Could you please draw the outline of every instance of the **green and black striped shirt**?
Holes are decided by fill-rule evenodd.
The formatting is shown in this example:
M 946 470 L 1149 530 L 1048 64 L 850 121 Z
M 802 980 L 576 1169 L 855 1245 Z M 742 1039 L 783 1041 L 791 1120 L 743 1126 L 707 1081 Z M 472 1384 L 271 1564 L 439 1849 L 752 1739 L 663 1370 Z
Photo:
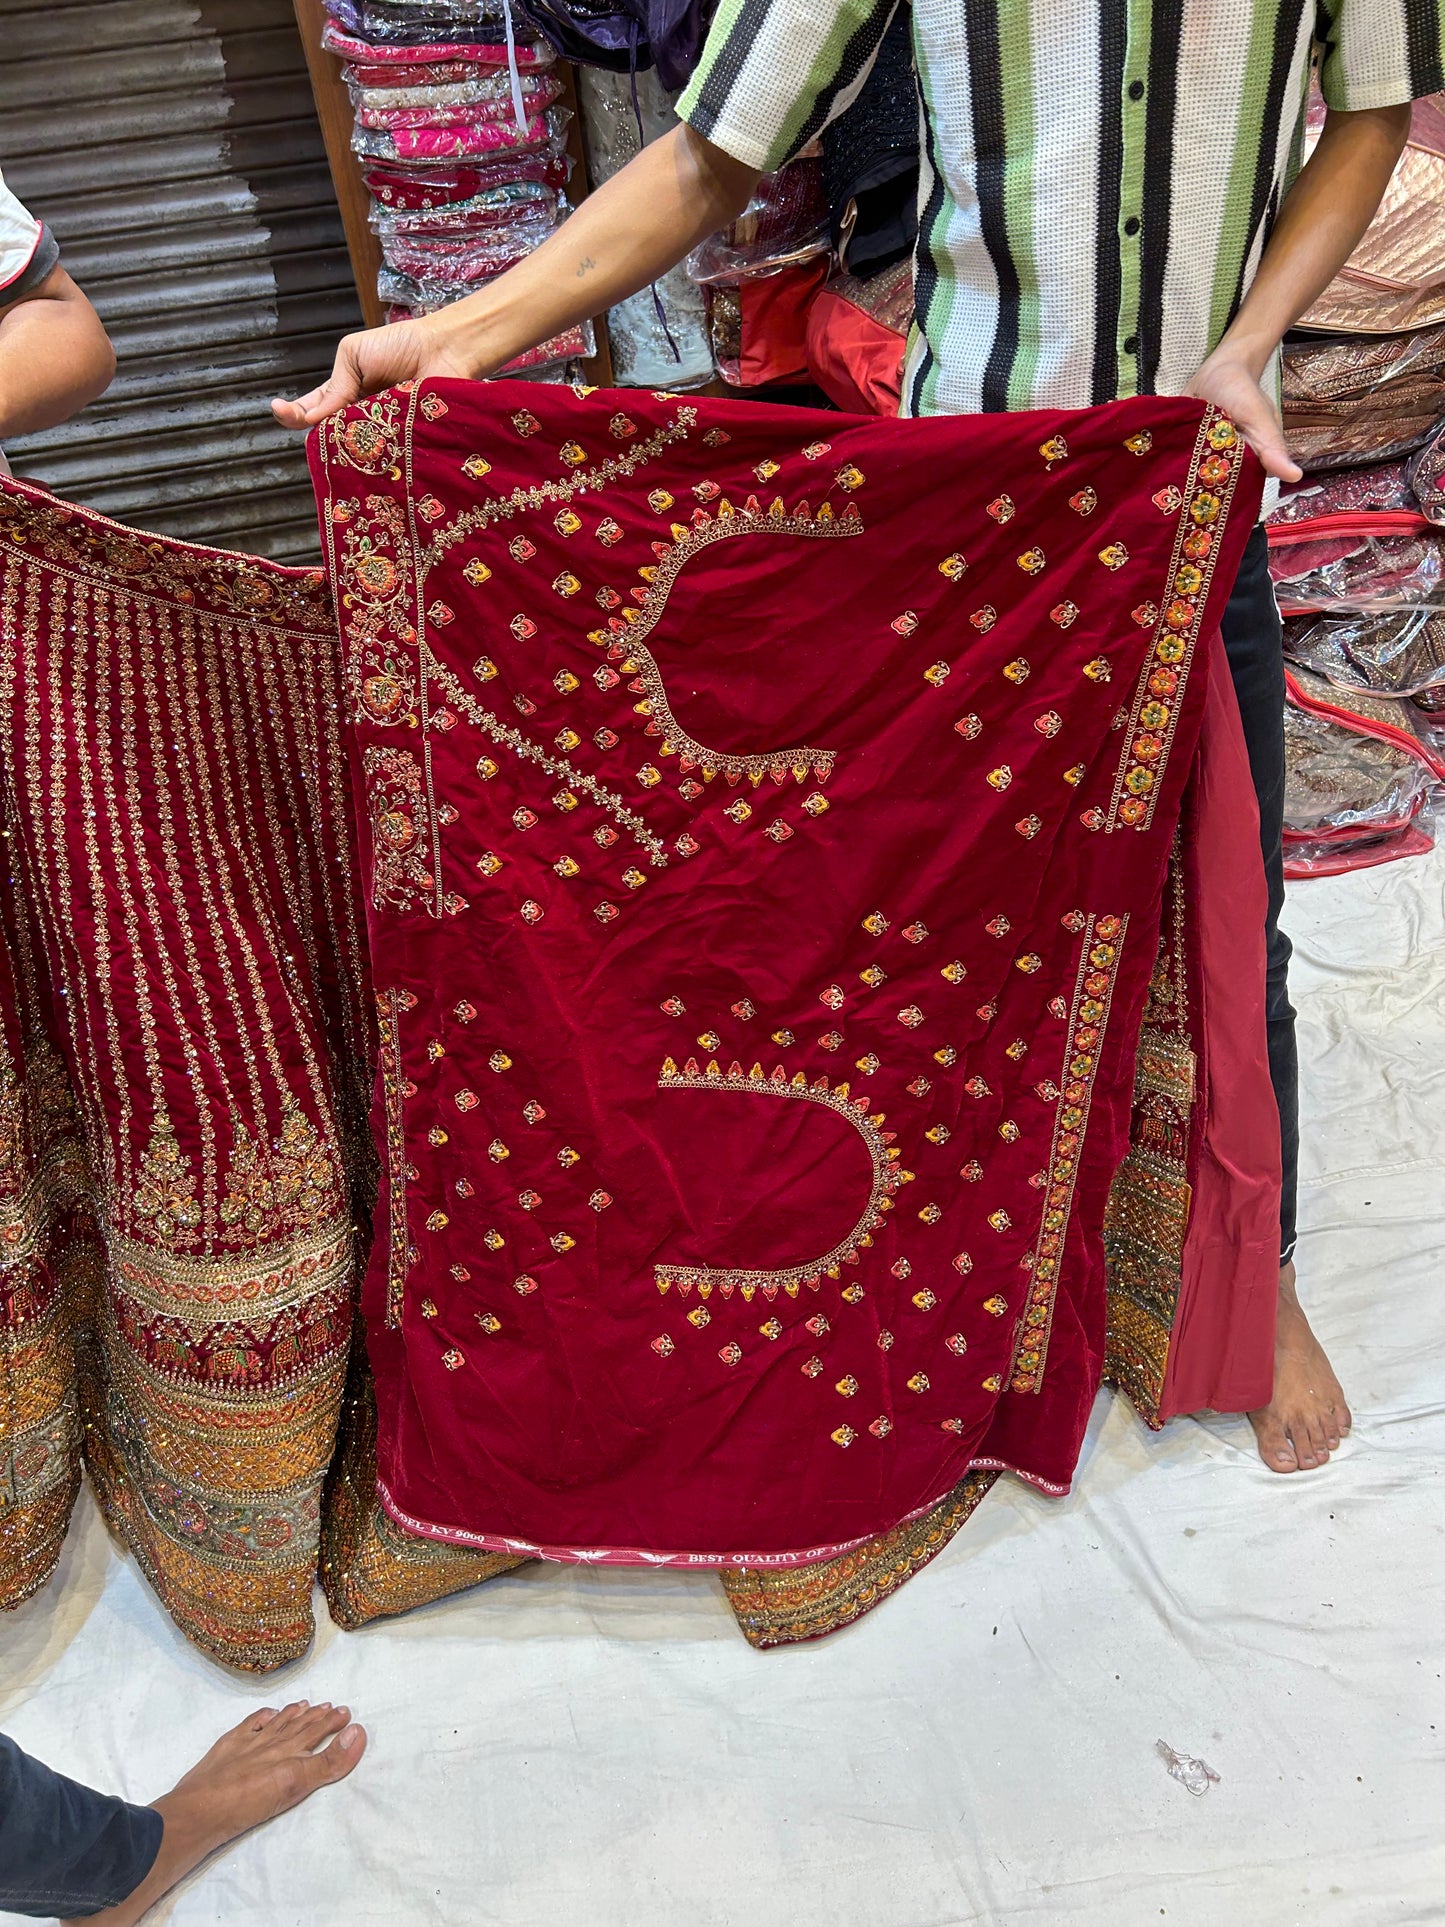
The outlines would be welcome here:
M 913 36 L 924 117 L 915 279 L 916 317 L 904 371 L 904 414 L 1081 406 L 1139 393 L 1179 393 L 1226 329 L 1256 268 L 1275 214 L 1302 160 L 1304 105 L 1315 53 L 1326 102 L 1345 111 L 1397 104 L 1444 88 L 1445 0 L 913 0 Z M 746 165 L 769 171 L 800 150 L 857 96 L 897 0 L 723 0 L 702 56 L 677 111 L 700 134 Z

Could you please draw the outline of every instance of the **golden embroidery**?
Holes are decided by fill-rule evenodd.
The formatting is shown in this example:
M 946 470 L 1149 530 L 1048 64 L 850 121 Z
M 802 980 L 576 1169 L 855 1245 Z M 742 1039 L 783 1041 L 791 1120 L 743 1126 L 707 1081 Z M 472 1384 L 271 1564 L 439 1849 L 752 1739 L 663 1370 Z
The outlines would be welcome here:
M 657 661 L 642 644 L 663 617 L 671 591 L 687 562 L 718 541 L 750 534 L 780 534 L 811 538 L 849 537 L 864 532 L 855 505 L 849 504 L 837 518 L 826 503 L 813 515 L 805 502 L 789 513 L 779 497 L 765 511 L 751 495 L 740 510 L 723 496 L 714 514 L 696 509 L 690 527 L 671 525 L 671 545 L 655 544 L 656 564 L 644 568 L 640 608 L 592 633 L 589 639 L 622 660 L 622 673 L 637 677 L 633 687 L 642 696 L 635 709 L 647 718 L 645 733 L 660 738 L 659 751 L 664 756 L 677 755 L 682 771 L 698 770 L 705 782 L 722 773 L 732 783 L 746 777 L 755 785 L 768 776 L 781 785 L 789 773 L 801 784 L 811 772 L 825 782 L 836 762 L 836 751 L 803 746 L 751 754 L 735 754 L 706 747 L 686 731 L 675 717 Z
M 1201 423 L 1180 508 L 1168 578 L 1168 597 L 1162 611 L 1149 604 L 1146 611 L 1154 630 L 1153 647 L 1138 676 L 1126 719 L 1125 742 L 1104 826 L 1110 832 L 1122 824 L 1143 831 L 1152 824 L 1159 782 L 1163 776 L 1176 727 L 1181 697 L 1198 639 L 1197 622 L 1208 596 L 1219 549 L 1214 526 L 1226 513 L 1242 466 L 1245 445 L 1226 416 L 1210 406 Z M 1113 549 L 1105 549 L 1100 556 L 1112 567 Z M 1149 440 L 1136 435 L 1125 446 Z
M 729 1602 L 750 1645 L 760 1650 L 826 1635 L 856 1619 L 886 1599 L 944 1549 L 1000 1476 L 992 1469 L 969 1472 L 947 1496 L 918 1519 L 899 1525 L 847 1553 L 786 1569 L 722 1568 L 720 1575 Z M 879 1418 L 867 1428 L 879 1439 L 893 1429 L 887 1418 Z
M 1037 1392 L 1042 1384 L 1053 1304 L 1078 1174 L 1079 1155 L 1084 1141 L 1095 1078 L 1106 1031 L 1128 918 L 1090 916 L 1084 929 L 1063 1057 L 1062 1094 L 1058 1105 L 1048 1166 L 1041 1228 L 1030 1263 L 1032 1282 L 1020 1323 L 1010 1383 L 1011 1390 L 1022 1393 Z
M 1197 1096 L 1189 991 L 1183 884 L 1176 850 L 1166 890 L 1159 951 L 1143 1015 L 1136 1066 L 1130 1148 L 1113 1180 L 1103 1226 L 1108 1278 L 1107 1378 L 1124 1390 L 1146 1421 L 1156 1427 L 1182 1273 L 1182 1263 L 1192 1199 L 1188 1175 L 1193 1109 Z
M 388 1221 L 387 1298 L 386 1323 L 393 1328 L 401 1323 L 404 1288 L 411 1255 L 406 1202 L 408 1167 L 405 1138 L 405 1080 L 403 1075 L 400 1024 L 401 1011 L 416 1001 L 410 992 L 393 989 L 376 995 L 381 1032 L 378 1058 L 386 1136 L 385 1154 Z
M 759 1289 L 771 1300 L 781 1289 L 794 1298 L 803 1285 L 817 1291 L 824 1277 L 838 1279 L 843 1264 L 857 1264 L 860 1251 L 872 1245 L 872 1232 L 881 1227 L 904 1177 L 896 1168 L 900 1154 L 893 1146 L 894 1133 L 883 1131 L 884 1115 L 869 1114 L 867 1098 L 852 1096 L 847 1082 L 830 1087 L 826 1076 L 809 1083 L 801 1071 L 790 1080 L 780 1066 L 767 1076 L 757 1064 L 746 1074 L 736 1063 L 725 1074 L 714 1061 L 702 1069 L 690 1058 L 681 1071 L 670 1057 L 658 1077 L 659 1090 L 690 1089 L 795 1099 L 820 1105 L 846 1120 L 862 1135 L 873 1167 L 868 1201 L 849 1234 L 822 1257 L 794 1267 L 765 1269 L 660 1264 L 654 1267 L 655 1280 L 663 1293 L 675 1284 L 683 1297 L 695 1289 L 705 1298 L 716 1288 L 727 1298 L 737 1289 L 749 1303 Z
M 646 820 L 628 806 L 624 798 L 569 762 L 566 758 L 553 755 L 519 729 L 506 723 L 469 694 L 446 667 L 427 651 L 425 657 L 429 680 L 441 688 L 469 722 L 483 730 L 492 741 L 506 747 L 521 760 L 535 763 L 548 773 L 581 791 L 599 808 L 616 818 L 648 852 L 650 863 L 663 868 L 668 861 L 662 840 L 646 827 Z
M 364 750 L 362 761 L 368 784 L 367 798 L 373 839 L 372 899 L 376 906 L 402 912 L 420 906 L 431 908 L 438 880 L 430 864 L 428 816 L 421 766 L 408 751 L 388 745 L 369 744 Z

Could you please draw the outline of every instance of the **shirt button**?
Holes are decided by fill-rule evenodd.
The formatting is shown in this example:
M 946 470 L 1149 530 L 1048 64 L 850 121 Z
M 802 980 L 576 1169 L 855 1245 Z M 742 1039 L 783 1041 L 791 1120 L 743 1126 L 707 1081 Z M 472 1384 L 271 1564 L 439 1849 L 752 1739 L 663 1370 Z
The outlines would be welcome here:
M 1127 91 L 1130 99 L 1137 102 L 1143 98 L 1145 91 L 1145 84 L 1143 80 L 1137 78 L 1130 83 Z
M 1141 224 L 1137 216 L 1131 216 L 1125 221 L 1123 230 L 1125 235 L 1131 238 L 1139 233 Z
M 1139 348 L 1139 337 L 1135 334 L 1131 334 L 1122 344 L 1124 354 L 1131 357 L 1137 355 Z

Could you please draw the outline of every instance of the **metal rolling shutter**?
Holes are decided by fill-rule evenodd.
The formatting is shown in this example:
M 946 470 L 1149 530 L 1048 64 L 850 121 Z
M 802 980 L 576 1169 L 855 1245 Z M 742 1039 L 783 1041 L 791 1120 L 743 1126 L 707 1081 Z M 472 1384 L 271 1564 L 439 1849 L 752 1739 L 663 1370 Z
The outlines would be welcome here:
M 13 469 L 80 503 L 156 532 L 286 559 L 314 559 L 318 546 L 302 441 L 272 423 L 266 400 L 313 386 L 329 369 L 336 340 L 360 322 L 356 293 L 290 0 L 101 0 L 101 4 L 0 4 L 0 159 L 8 184 L 55 230 L 64 264 L 95 303 L 118 350 L 118 374 L 108 394 L 69 424 L 7 445 Z

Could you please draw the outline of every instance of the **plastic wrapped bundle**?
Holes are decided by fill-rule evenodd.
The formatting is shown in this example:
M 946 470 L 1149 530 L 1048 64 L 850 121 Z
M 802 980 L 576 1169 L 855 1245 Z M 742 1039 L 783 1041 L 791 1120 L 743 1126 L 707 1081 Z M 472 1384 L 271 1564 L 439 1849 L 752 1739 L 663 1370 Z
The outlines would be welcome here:
M 1370 515 L 1344 515 L 1270 528 L 1270 566 L 1282 612 L 1424 610 L 1445 609 L 1445 536 L 1416 511 Z
M 619 385 L 646 388 L 687 388 L 709 380 L 714 372 L 703 295 L 680 266 L 661 277 L 658 282 L 610 308 L 606 322 L 614 379 Z M 643 143 L 651 143 L 675 125 L 674 99 L 653 72 L 637 73 L 635 97 L 628 75 L 584 67 L 576 74 L 588 171 L 594 186 L 610 178 L 639 152 L 639 121 Z
M 565 110 L 555 108 L 529 117 L 520 129 L 511 118 L 474 122 L 459 122 L 427 127 L 392 127 L 381 129 L 357 127 L 352 138 L 353 151 L 363 159 L 402 162 L 425 162 L 498 156 L 515 152 L 562 152 L 568 116 Z
M 761 177 L 747 206 L 733 223 L 709 236 L 686 257 L 688 275 L 698 284 L 733 283 L 744 277 L 769 274 L 816 259 L 829 251 L 828 210 L 821 159 L 804 157 L 791 162 L 774 173 Z
M 407 44 L 373 40 L 342 25 L 338 5 L 333 2 L 321 39 L 322 46 L 365 73 L 377 75 L 374 85 L 404 84 L 381 76 L 424 69 L 449 68 L 452 78 L 467 78 L 470 71 L 478 67 L 509 66 L 504 23 L 498 15 L 495 38 L 479 39 L 470 36 L 464 26 L 452 21 L 433 38 Z M 553 50 L 545 42 L 514 40 L 513 55 L 520 71 L 549 68 L 556 62 Z M 438 76 L 433 72 L 431 80 L 421 84 L 433 84 Z
M 497 0 L 334 0 L 322 44 L 343 59 L 354 108 L 353 149 L 364 160 L 363 177 L 371 197 L 370 222 L 383 251 L 377 291 L 395 318 L 412 317 L 451 304 L 526 258 L 556 227 L 567 211 L 562 195 L 570 166 L 565 140 L 569 114 L 556 104 L 565 92 L 552 49 L 534 38 L 516 39 Z M 555 370 L 594 350 L 590 329 L 578 328 L 522 356 L 505 373 Z
M 1437 692 L 1445 703 L 1445 612 L 1408 611 L 1398 612 L 1352 612 L 1287 618 L 1284 628 L 1285 654 L 1293 661 L 1343 687 L 1366 690 L 1397 699 Z
M 368 43 L 404 46 L 464 38 L 501 43 L 507 37 L 503 0 L 327 0 L 328 11 L 341 31 L 365 39 Z
M 366 128 L 395 129 L 443 127 L 493 121 L 515 121 L 511 76 L 504 70 L 489 70 L 482 78 L 443 86 L 374 89 L 353 86 L 351 91 L 357 125 Z M 518 89 L 526 118 L 534 119 L 561 96 L 561 83 L 549 72 L 520 77 Z
M 1420 506 L 1411 480 L 1412 464 L 1406 459 L 1364 467 L 1309 474 L 1301 482 L 1283 490 L 1277 505 L 1266 519 L 1270 527 L 1317 521 L 1325 516 L 1373 514 L 1382 512 L 1417 511 Z
M 1285 874 L 1298 877 L 1365 867 L 1429 849 L 1433 840 L 1421 822 L 1433 781 L 1445 776 L 1445 766 L 1415 721 L 1409 705 L 1334 687 L 1305 670 L 1292 669 L 1287 677 L 1286 736 Z
M 751 388 L 807 378 L 807 322 L 810 305 L 826 279 L 831 258 L 821 161 L 807 156 L 761 178 L 749 204 L 735 222 L 707 238 L 687 258 L 687 274 L 706 290 L 712 349 L 719 373 L 732 385 Z
M 1302 318 L 1301 327 L 1357 333 L 1392 334 L 1445 320 L 1445 101 L 1437 95 L 1414 103 L 1410 139 L 1370 227 L 1342 270 Z M 1323 120 L 1323 103 L 1316 97 L 1311 104 L 1311 121 L 1316 130 Z
M 1445 407 L 1445 328 L 1444 324 L 1405 335 L 1381 338 L 1344 337 L 1287 342 L 1283 356 L 1282 404 L 1286 435 L 1292 451 L 1303 467 L 1314 470 L 1385 461 L 1416 449 L 1431 436 Z

